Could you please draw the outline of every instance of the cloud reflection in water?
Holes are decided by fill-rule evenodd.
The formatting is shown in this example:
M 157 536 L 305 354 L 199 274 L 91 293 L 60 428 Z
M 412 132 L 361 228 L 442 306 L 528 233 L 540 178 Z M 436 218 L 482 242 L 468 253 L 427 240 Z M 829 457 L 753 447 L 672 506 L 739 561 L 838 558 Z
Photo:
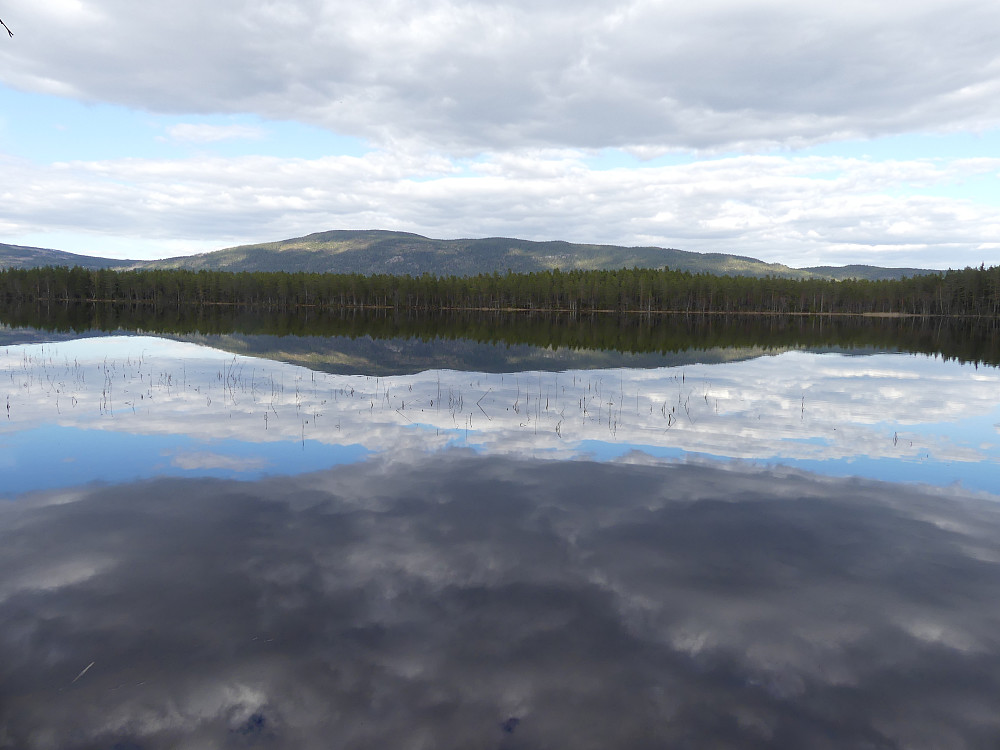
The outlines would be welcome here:
M 102 479 L 116 481 L 173 473 L 255 478 L 270 472 L 299 473 L 406 447 L 432 451 L 459 444 L 483 453 L 558 458 L 612 458 L 634 450 L 674 458 L 690 454 L 792 465 L 835 475 L 861 475 L 945 484 L 956 482 L 1000 493 L 1000 372 L 925 357 L 886 354 L 862 357 L 796 352 L 738 362 L 677 368 L 580 370 L 565 372 L 484 373 L 443 370 L 389 377 L 335 375 L 151 337 L 112 337 L 54 344 L 6 347 L 0 353 L 0 396 L 8 398 L 9 418 L 0 424 L 5 468 L 23 481 L 9 492 Z M 63 459 L 75 460 L 97 446 L 89 460 L 61 473 L 48 470 Z
M 1000 505 L 957 492 L 705 464 L 656 466 L 540 461 L 446 451 L 392 461 L 377 459 L 303 476 L 257 481 L 166 479 L 76 491 L 39 493 L 0 506 L 0 746 L 22 748 L 341 748 L 936 747 L 994 747 L 1000 738 Z

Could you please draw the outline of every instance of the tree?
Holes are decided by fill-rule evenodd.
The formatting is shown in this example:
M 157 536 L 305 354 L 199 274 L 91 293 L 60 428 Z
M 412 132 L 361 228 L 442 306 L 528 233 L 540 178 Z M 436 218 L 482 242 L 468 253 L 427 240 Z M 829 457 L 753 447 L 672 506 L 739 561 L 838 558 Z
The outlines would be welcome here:
M 4 26 L 3 27 L 8 33 L 10 37 L 13 37 L 13 32 L 9 29 L 11 28 L 7 27 L 5 23 L 0 18 L 0 26 Z

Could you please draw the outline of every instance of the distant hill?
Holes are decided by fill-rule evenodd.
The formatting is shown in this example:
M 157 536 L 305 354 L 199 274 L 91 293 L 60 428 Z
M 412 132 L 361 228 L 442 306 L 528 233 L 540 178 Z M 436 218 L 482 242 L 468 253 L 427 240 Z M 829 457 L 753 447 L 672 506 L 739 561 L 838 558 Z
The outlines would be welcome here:
M 848 265 L 846 266 L 820 266 L 808 267 L 800 270 L 809 272 L 819 277 L 841 280 L 850 278 L 874 280 L 889 280 L 939 273 L 935 270 L 912 268 L 890 268 L 865 265 Z
M 507 238 L 438 240 L 411 233 L 377 230 L 336 230 L 275 242 L 247 245 L 199 254 L 152 261 L 125 261 L 89 257 L 57 251 L 0 244 L 0 267 L 30 267 L 48 265 L 77 265 L 89 268 L 149 268 L 240 271 L 293 271 L 405 275 L 471 275 L 496 272 L 527 272 L 554 269 L 583 270 L 648 267 L 717 274 L 803 278 L 898 278 L 934 272 L 920 269 L 888 269 L 869 266 L 823 267 L 797 269 L 744 256 L 715 253 L 701 253 L 657 247 L 628 247 L 612 245 L 580 244 L 557 241 L 540 242 Z
M 127 268 L 141 265 L 143 261 L 123 260 L 118 260 L 75 254 L 56 250 L 0 243 L 0 268 L 28 268 L 46 266 L 65 266 L 70 267 L 77 266 L 90 269 L 121 268 Z
M 150 265 L 161 268 L 170 268 L 263 271 L 289 270 L 400 275 L 442 274 L 467 275 L 505 271 L 528 272 L 558 268 L 587 270 L 632 267 L 661 267 L 719 274 L 809 276 L 781 264 L 768 264 L 756 259 L 732 255 L 696 253 L 656 247 L 628 247 L 571 243 L 558 241 L 539 242 L 507 238 L 437 240 L 410 233 L 375 230 L 361 231 L 342 231 L 323 232 L 284 241 L 242 246 L 190 256 L 154 261 Z

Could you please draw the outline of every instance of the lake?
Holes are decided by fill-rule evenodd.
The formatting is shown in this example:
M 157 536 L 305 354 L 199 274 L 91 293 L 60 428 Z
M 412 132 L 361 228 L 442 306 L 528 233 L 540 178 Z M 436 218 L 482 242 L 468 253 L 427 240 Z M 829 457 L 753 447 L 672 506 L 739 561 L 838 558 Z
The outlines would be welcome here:
M 572 322 L 467 321 L 447 336 L 439 322 L 332 322 L 295 336 L 257 323 L 120 328 L 115 325 L 30 327 L 13 315 L 0 340 L 0 748 L 573 748 L 720 747 L 995 748 L 1000 736 L 1000 375 L 989 335 L 885 321 L 857 331 L 839 322 L 747 323 L 745 329 L 697 320 L 672 328 L 600 322 L 594 345 L 582 346 Z

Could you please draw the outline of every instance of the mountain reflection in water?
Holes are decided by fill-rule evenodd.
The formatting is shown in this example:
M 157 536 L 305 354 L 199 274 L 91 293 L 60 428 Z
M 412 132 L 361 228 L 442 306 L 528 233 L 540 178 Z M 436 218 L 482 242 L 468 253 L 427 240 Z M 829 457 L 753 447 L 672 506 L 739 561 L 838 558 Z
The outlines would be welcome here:
M 380 458 L 312 474 L 250 482 L 179 478 L 34 494 L 0 505 L 0 748 L 486 748 L 793 747 L 797 748 L 996 747 L 1000 737 L 1000 508 L 991 500 L 945 490 L 706 464 L 655 466 L 517 459 L 456 450 L 392 459 Z

